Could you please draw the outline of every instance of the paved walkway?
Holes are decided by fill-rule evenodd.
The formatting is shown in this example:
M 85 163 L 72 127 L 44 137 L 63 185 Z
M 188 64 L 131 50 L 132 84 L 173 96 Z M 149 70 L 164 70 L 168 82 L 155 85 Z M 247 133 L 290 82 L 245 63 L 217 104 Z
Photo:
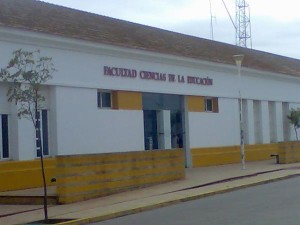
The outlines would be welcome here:
M 188 169 L 186 171 L 186 179 L 167 183 L 145 188 L 104 197 L 81 202 L 64 205 L 48 206 L 49 218 L 54 219 L 75 219 L 71 222 L 61 223 L 64 224 L 85 224 L 134 213 L 190 200 L 196 199 L 215 194 L 255 185 L 272 181 L 300 175 L 300 163 L 290 164 L 275 164 L 273 159 L 272 161 L 265 161 L 246 163 L 246 169 L 242 170 L 240 164 Z M 0 205 L 0 224 L 10 225 L 11 224 L 24 224 L 43 219 L 42 205 L 34 206 L 4 205 Z M 38 189 L 33 190 L 38 192 Z M 24 193 L 29 192 L 25 190 Z

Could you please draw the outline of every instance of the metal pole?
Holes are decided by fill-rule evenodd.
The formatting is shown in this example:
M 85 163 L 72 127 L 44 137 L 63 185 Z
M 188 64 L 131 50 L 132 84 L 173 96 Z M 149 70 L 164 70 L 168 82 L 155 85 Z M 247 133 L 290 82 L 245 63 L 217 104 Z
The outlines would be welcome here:
M 241 141 L 240 145 L 241 153 L 241 157 L 242 169 L 245 169 L 245 154 L 244 137 L 244 133 L 243 116 L 243 106 L 242 102 L 241 87 L 241 68 L 240 66 L 238 70 L 239 78 L 239 105 L 240 123 L 240 141 Z
M 242 101 L 241 86 L 242 82 L 241 81 L 241 66 L 244 55 L 234 55 L 233 57 L 236 63 L 238 70 L 238 76 L 239 82 L 238 86 L 239 90 L 239 113 L 240 131 L 240 143 L 241 161 L 243 171 L 245 168 L 246 170 L 245 163 L 245 152 L 244 139 L 244 135 L 243 116 L 243 112 Z

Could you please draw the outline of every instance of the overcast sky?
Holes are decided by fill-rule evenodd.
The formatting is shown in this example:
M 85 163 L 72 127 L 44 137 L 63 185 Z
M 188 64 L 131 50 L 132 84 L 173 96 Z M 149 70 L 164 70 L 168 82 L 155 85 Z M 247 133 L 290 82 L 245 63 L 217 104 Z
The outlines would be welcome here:
M 77 9 L 111 17 L 156 27 L 177 32 L 204 38 L 212 39 L 212 30 L 213 30 L 213 39 L 217 41 L 235 44 L 235 30 L 233 25 L 221 0 L 84 0 L 44 0 L 44 1 Z M 249 5 L 251 15 L 252 47 L 256 49 L 290 57 L 300 59 L 300 0 L 245 0 Z M 225 3 L 233 19 L 235 18 L 235 0 L 224 0 Z M 210 1 L 211 1 L 211 9 L 212 13 L 210 13 Z M 211 17 L 212 21 L 213 29 L 211 28 Z

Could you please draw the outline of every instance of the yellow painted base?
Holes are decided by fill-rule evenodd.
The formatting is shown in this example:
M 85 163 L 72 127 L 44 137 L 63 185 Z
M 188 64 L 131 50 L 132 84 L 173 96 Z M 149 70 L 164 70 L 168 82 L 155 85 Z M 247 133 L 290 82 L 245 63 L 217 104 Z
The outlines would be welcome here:
M 241 159 L 240 146 L 227 146 L 225 147 L 220 147 L 198 148 L 193 148 L 191 151 L 192 157 L 193 167 L 197 167 L 212 166 L 226 164 L 238 163 Z M 253 161 L 266 160 L 270 159 L 270 155 L 273 153 L 278 153 L 278 143 L 268 144 L 246 145 L 245 148 L 245 157 L 246 161 Z
M 287 163 L 291 163 L 300 162 L 300 142 L 298 141 L 291 141 L 289 142 L 282 142 L 278 144 L 279 146 L 279 163 L 285 164 Z
M 31 188 L 42 187 L 42 177 L 40 159 L 25 161 L 8 161 L 0 162 L 0 191 L 8 191 L 26 189 Z M 56 184 L 51 183 L 51 178 L 56 176 L 56 160 L 52 158 L 45 158 L 44 161 L 46 176 L 47 186 L 54 185 Z
M 146 151 L 119 153 L 94 154 L 90 155 L 66 156 L 57 156 L 57 193 L 60 204 L 70 203 L 103 196 L 156 184 L 174 180 L 182 179 L 185 177 L 184 158 L 184 154 L 183 150 L 157 150 L 153 151 Z

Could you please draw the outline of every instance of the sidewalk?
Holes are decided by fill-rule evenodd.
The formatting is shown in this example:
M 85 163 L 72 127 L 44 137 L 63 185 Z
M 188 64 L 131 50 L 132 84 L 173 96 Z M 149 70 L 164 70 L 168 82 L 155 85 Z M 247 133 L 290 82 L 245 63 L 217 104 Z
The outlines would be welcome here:
M 300 175 L 300 163 L 290 164 L 275 164 L 273 159 L 272 161 L 268 161 L 252 162 L 246 163 L 246 170 L 242 170 L 240 164 L 233 164 L 220 166 L 186 169 L 186 179 L 167 183 L 154 186 L 95 199 L 66 205 L 61 205 L 49 206 L 48 210 L 49 218 L 54 219 L 73 219 L 73 221 L 60 224 L 87 224 L 89 223 L 126 215 L 173 204 L 200 198 L 211 195 L 268 182 Z M 43 211 L 41 205 L 35 206 L 0 205 L 0 224 L 22 224 L 43 219 Z

